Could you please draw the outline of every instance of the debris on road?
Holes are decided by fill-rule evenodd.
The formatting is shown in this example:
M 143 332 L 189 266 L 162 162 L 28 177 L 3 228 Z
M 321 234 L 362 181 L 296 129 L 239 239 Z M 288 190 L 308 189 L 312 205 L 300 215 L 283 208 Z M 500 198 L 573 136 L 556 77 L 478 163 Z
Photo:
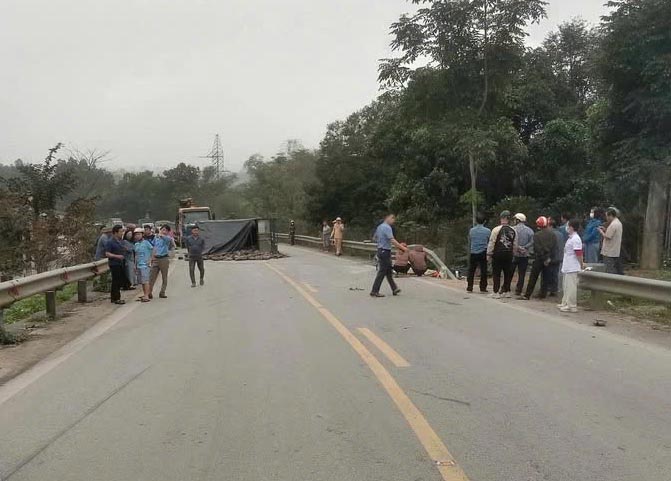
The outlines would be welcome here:
M 596 319 L 593 324 L 597 327 L 606 327 L 607 323 L 607 321 L 606 320 Z
M 349 290 L 352 291 L 364 291 L 364 289 L 363 288 L 355 287 L 350 287 Z
M 263 260 L 263 261 L 282 258 L 286 257 L 286 255 L 279 253 L 272 253 L 253 250 L 244 250 L 240 251 L 237 251 L 225 253 L 209 255 L 204 256 L 204 260 L 219 261 L 242 261 L 257 260 L 255 261 Z

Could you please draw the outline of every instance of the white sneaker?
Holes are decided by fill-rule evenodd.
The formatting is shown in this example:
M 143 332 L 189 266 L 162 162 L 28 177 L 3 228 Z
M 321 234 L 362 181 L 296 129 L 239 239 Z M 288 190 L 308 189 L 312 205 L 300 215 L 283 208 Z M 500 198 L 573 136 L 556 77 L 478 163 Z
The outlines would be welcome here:
M 493 293 L 489 295 L 490 298 L 495 299 L 500 299 L 501 297 L 502 296 L 498 293 Z
M 564 306 L 560 308 L 560 311 L 563 312 L 577 313 L 578 311 L 578 309 L 574 307 L 572 307 Z
M 563 304 L 558 304 L 555 306 L 559 309 L 563 309 L 561 308 L 568 307 Z
M 512 296 L 510 292 L 505 292 L 501 294 L 501 298 L 512 298 Z

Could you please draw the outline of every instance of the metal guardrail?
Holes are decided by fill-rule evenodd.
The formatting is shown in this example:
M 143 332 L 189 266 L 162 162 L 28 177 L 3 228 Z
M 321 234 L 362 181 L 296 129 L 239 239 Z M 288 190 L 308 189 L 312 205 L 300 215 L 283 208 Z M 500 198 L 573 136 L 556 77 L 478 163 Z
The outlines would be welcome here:
M 364 242 L 343 240 L 343 248 L 355 252 L 368 254 L 372 258 L 377 252 L 377 246 L 370 242 Z M 457 278 L 434 251 L 424 247 L 424 249 L 430 262 L 436 267 L 442 278 L 448 278 L 456 280 Z M 311 247 L 323 247 L 323 242 L 322 238 L 299 235 L 294 235 L 295 244 Z M 279 240 L 285 242 L 289 242 L 289 235 L 281 233 L 277 235 Z M 414 247 L 410 244 L 409 248 Z
M 671 282 L 651 279 L 589 271 L 579 272 L 579 288 L 599 292 L 604 292 L 638 298 L 665 303 L 671 303 Z
M 86 281 L 100 275 L 109 270 L 107 259 L 95 262 L 57 269 L 0 283 L 0 310 L 17 301 L 42 293 L 46 293 L 47 314 L 51 317 L 55 317 L 55 290 L 71 283 L 78 282 L 78 302 L 86 302 Z M 0 323 L 2 322 L 0 313 Z

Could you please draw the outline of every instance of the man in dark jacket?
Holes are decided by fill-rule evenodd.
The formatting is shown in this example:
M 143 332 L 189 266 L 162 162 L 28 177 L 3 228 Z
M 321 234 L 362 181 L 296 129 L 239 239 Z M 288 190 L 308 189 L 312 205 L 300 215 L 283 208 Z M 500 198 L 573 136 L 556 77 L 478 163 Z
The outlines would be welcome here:
M 559 227 L 556 219 L 548 218 L 551 228 L 557 240 L 551 258 L 550 270 L 548 276 L 547 288 L 550 296 L 556 296 L 560 292 L 562 284 L 560 277 L 564 251 L 566 240 L 563 233 Z
M 551 263 L 553 254 L 556 248 L 557 242 L 557 237 L 549 225 L 548 218 L 541 216 L 536 220 L 536 224 L 539 229 L 534 235 L 533 241 L 534 253 L 534 260 L 528 285 L 523 299 L 529 300 L 533 293 L 539 276 L 542 273 L 541 289 L 540 298 L 547 297 L 548 281 L 552 273 Z
M 518 241 L 516 232 L 510 225 L 511 212 L 505 210 L 500 215 L 500 225 L 494 228 L 491 233 L 487 251 L 487 256 L 492 262 L 492 275 L 494 292 L 490 297 L 497 298 L 511 298 L 510 289 L 513 270 L 513 254 L 518 248 Z M 501 274 L 503 274 L 503 284 L 501 287 Z

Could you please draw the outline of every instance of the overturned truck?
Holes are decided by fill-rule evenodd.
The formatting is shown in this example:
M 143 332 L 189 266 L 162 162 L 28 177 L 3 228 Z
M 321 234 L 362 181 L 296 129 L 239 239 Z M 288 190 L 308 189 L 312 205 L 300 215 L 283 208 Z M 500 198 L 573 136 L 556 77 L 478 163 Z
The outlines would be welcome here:
M 235 219 L 231 220 L 203 220 L 196 223 L 200 230 L 200 234 L 205 242 L 204 254 L 207 259 L 214 260 L 263 260 L 281 256 L 277 249 L 277 240 L 273 227 L 274 223 L 269 219 Z

